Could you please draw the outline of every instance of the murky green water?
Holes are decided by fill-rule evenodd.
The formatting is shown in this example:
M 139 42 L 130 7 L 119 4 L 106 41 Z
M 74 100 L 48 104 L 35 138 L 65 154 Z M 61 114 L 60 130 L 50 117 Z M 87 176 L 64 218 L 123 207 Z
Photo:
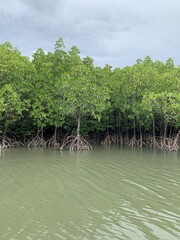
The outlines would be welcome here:
M 157 240 L 161 239 L 166 240 L 180 240 L 180 157 L 179 153 L 172 153 L 148 150 L 133 150 L 125 148 L 121 149 L 108 149 L 98 148 L 90 152 L 78 152 L 72 153 L 49 149 L 40 149 L 34 150 L 18 149 L 2 152 L 0 158 L 0 240 L 31 240 L 48 239 L 52 240 L 61 239 L 69 240 L 74 239 L 102 240 L 107 239 Z

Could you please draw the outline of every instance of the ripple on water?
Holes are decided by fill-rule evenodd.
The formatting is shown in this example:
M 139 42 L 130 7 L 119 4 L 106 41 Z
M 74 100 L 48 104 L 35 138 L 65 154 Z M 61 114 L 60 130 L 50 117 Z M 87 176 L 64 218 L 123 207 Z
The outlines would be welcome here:
M 109 150 L 95 149 L 94 151 L 86 153 L 72 153 L 66 152 L 62 153 L 54 150 L 34 150 L 30 151 L 18 150 L 13 150 L 5 153 L 0 159 L 0 192 L 1 196 L 0 201 L 0 239 L 15 239 L 19 240 L 23 239 L 70 239 L 130 239 L 137 240 L 154 239 L 176 240 L 180 239 L 180 208 L 179 204 L 180 180 L 180 162 L 174 154 L 168 154 L 146 150 L 140 151 L 123 148 Z

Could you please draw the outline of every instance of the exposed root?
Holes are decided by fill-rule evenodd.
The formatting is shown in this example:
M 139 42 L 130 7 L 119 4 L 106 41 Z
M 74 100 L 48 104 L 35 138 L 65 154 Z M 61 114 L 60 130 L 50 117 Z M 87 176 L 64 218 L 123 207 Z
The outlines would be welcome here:
M 147 139 L 147 145 L 150 147 L 157 148 L 161 148 L 160 145 L 160 141 L 159 143 L 158 138 L 152 137 L 151 137 Z
M 49 147 L 60 147 L 60 145 L 57 141 L 57 139 L 56 135 L 53 135 L 48 141 L 47 139 L 46 145 Z
M 27 142 L 27 146 L 30 148 L 31 147 L 46 147 L 46 143 L 44 139 L 43 138 L 38 135 L 40 134 L 38 134 L 33 138 L 32 138 Z
M 147 144 L 149 147 L 153 147 L 166 150 L 171 151 L 177 151 L 180 147 L 180 132 L 178 132 L 178 133 L 175 137 L 171 138 L 167 138 L 159 137 L 153 138 L 153 137 L 148 139 Z
M 134 138 L 132 138 L 129 140 L 129 144 L 128 145 L 132 147 L 137 146 L 139 146 L 139 141 L 137 140 L 133 137 Z
M 12 138 L 5 136 L 1 136 L 0 139 L 0 145 L 1 149 L 4 149 L 18 147 L 23 146 L 25 145 L 21 142 L 13 138 Z
M 173 151 L 177 151 L 180 147 L 180 130 L 177 135 L 173 138 L 172 139 L 170 138 L 166 138 L 165 140 L 165 144 L 164 149 L 166 150 Z
M 105 146 L 109 145 L 110 146 L 112 144 L 121 145 L 125 144 L 124 143 L 122 135 L 107 135 L 105 139 L 101 142 L 101 145 L 107 145 Z
M 57 147 L 60 147 L 60 143 L 58 143 L 57 138 L 57 127 L 55 127 L 54 133 L 52 137 L 46 142 L 46 145 L 49 147 L 55 147 L 53 148 Z
M 110 146 L 108 145 L 115 144 L 116 143 L 116 139 L 113 137 L 115 136 L 107 135 L 105 139 L 101 142 L 101 145 Z
M 85 138 L 79 135 L 75 136 L 69 136 L 65 138 L 61 147 L 60 146 L 60 150 L 63 150 L 65 148 L 69 149 L 70 151 L 79 150 L 88 150 L 88 151 L 92 150 L 92 146 L 85 140 Z
M 133 138 L 129 139 L 126 137 L 123 139 L 122 135 L 118 136 L 119 135 L 112 135 L 114 136 L 108 135 L 101 143 L 101 145 L 110 146 L 111 144 L 122 145 L 134 146 L 139 147 L 143 147 L 141 146 L 146 145 L 142 140 L 140 140 Z
M 178 151 L 176 150 L 180 149 L 180 132 L 173 138 L 154 137 L 149 137 L 143 140 L 142 141 L 142 137 L 139 139 L 135 139 L 134 137 L 130 139 L 127 137 L 122 138 L 122 136 L 114 135 L 113 136 L 109 135 L 101 142 L 101 145 L 109 146 L 113 144 L 128 145 L 126 146 L 136 147 L 140 147 L 140 148 L 144 146 L 149 147 L 157 148 L 166 150 L 171 151 Z
M 135 139 L 134 137 L 129 140 L 129 144 L 128 145 L 132 147 L 139 147 L 140 148 L 144 146 L 147 146 L 145 142 L 143 141 L 141 140 L 143 139 Z

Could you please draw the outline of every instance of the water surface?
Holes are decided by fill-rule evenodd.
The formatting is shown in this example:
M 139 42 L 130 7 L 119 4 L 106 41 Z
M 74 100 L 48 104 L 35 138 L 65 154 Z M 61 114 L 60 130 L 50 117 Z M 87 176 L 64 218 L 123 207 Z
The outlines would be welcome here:
M 80 239 L 102 239 L 143 240 L 147 239 L 154 240 L 180 240 L 180 153 L 155 151 L 146 149 L 142 150 L 138 149 L 130 149 L 126 148 L 118 149 L 95 148 L 92 152 L 79 152 L 71 153 L 67 151 L 62 152 L 52 149 L 15 149 L 2 152 L 0 158 L 0 239 L 15 240 L 31 240 L 48 239 L 52 240 L 61 239 L 69 240 Z

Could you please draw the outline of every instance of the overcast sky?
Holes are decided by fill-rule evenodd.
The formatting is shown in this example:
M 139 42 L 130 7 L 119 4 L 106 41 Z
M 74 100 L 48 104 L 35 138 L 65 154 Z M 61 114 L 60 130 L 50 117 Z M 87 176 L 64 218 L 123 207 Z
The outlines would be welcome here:
M 143 58 L 148 55 L 154 60 L 158 59 L 165 62 L 168 57 L 172 57 L 176 65 L 180 65 L 180 0 L 0 0 L 0 44 L 6 41 L 10 42 L 21 51 L 22 54 L 29 56 L 40 47 L 45 51 L 53 51 L 55 42 L 60 36 L 64 41 L 68 49 L 74 45 L 80 49 L 82 57 L 87 55 L 91 57 L 95 60 L 95 64 L 101 66 L 108 64 L 114 67 L 123 67 L 129 65 L 133 65 L 138 58 Z

